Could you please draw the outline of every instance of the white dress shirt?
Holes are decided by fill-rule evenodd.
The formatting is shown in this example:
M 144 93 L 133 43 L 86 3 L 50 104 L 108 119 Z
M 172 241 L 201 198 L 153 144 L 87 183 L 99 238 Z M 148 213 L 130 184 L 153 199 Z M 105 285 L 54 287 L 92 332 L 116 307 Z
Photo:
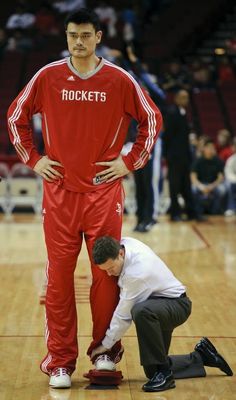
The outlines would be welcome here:
M 165 264 L 148 246 L 136 239 L 126 237 L 120 240 L 125 249 L 125 254 L 124 265 L 118 280 L 118 284 L 120 288 L 120 300 L 114 312 L 110 325 L 102 342 L 103 346 L 109 349 L 122 337 L 131 324 L 132 320 L 131 311 L 135 304 L 146 300 L 151 296 L 162 297 L 177 298 L 186 291 L 185 287 L 173 274 Z
M 225 166 L 225 169 L 224 169 L 226 180 L 231 183 L 235 184 L 236 182 L 236 153 L 232 155 L 227 159 Z

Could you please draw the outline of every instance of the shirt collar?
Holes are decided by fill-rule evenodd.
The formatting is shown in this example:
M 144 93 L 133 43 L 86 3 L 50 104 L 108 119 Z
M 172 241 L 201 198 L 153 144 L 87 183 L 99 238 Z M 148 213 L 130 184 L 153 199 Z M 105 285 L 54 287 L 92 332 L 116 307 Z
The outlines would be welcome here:
M 70 70 L 76 75 L 82 79 L 85 80 L 91 77 L 97 73 L 103 67 L 104 63 L 104 59 L 102 57 L 98 57 L 100 58 L 100 62 L 96 68 L 94 70 L 87 74 L 80 74 L 74 67 L 71 62 L 71 57 L 67 57 L 67 64 Z
M 123 267 L 120 275 L 121 279 L 124 276 L 126 269 L 128 266 L 130 262 L 131 255 L 130 251 L 127 247 L 123 245 L 125 250 L 125 254 Z

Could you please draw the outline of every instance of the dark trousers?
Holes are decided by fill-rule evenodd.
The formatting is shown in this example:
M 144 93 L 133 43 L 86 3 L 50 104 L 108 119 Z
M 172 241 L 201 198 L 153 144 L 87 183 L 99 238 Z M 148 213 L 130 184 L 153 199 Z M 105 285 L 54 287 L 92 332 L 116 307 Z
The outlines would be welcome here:
M 222 213 L 223 195 L 219 187 L 216 187 L 210 194 L 206 195 L 196 187 L 193 187 L 193 195 L 196 215 L 199 216 L 203 215 L 206 210 L 209 214 L 215 215 L 220 214 Z
M 178 195 L 182 195 L 183 199 L 184 199 L 186 212 L 190 218 L 194 216 L 194 209 L 192 193 L 191 189 L 190 174 L 190 167 L 188 163 L 174 162 L 169 161 L 168 166 L 168 175 L 170 198 L 171 202 L 170 207 L 170 213 L 171 217 L 180 216 L 181 212 L 180 206 L 178 202 Z
M 206 377 L 206 372 L 204 366 L 203 361 L 198 351 L 195 351 L 188 354 L 178 355 L 172 355 L 168 356 L 170 368 L 172 371 L 175 379 L 182 379 L 198 377 Z M 150 380 L 158 369 L 158 365 L 143 365 L 144 371 L 146 375 Z
M 230 210 L 236 211 L 236 183 L 227 182 L 227 209 Z
M 144 222 L 147 223 L 151 222 L 153 214 L 154 198 L 152 183 L 153 166 L 153 162 L 152 157 L 143 168 L 135 171 L 134 170 L 135 187 L 136 201 L 137 207 L 136 214 L 138 223 Z
M 132 310 L 132 318 L 135 323 L 139 347 L 140 361 L 147 377 L 151 378 L 160 366 L 169 365 L 173 372 L 176 378 L 183 378 L 197 376 L 205 376 L 205 372 L 201 358 L 199 353 L 195 352 L 188 355 L 178 356 L 172 356 L 168 357 L 168 353 L 174 328 L 184 323 L 191 313 L 191 302 L 188 297 L 172 298 L 162 298 L 151 298 L 134 306 Z

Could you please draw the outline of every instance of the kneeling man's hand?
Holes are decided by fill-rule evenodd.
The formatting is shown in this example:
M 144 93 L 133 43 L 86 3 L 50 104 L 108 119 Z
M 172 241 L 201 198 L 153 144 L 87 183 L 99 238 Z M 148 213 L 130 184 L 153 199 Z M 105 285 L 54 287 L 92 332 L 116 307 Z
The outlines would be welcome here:
M 93 350 L 90 356 L 91 360 L 92 359 L 97 355 L 105 353 L 105 352 L 109 350 L 102 345 L 101 345 L 99 346 Z

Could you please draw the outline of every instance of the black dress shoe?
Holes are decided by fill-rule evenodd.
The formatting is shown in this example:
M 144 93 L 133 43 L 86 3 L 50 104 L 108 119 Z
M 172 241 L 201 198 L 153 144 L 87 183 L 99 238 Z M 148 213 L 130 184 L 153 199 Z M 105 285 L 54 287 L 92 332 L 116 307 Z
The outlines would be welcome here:
M 217 350 L 208 338 L 204 337 L 203 337 L 197 345 L 195 346 L 195 350 L 199 352 L 203 360 L 203 362 L 205 366 L 214 367 L 218 368 L 226 374 L 226 375 L 231 376 L 233 375 L 233 372 L 226 361 L 224 359 L 218 352 Z
M 137 224 L 133 230 L 135 232 L 142 232 L 140 233 L 146 232 L 145 227 L 145 223 L 143 222 L 141 222 Z
M 153 223 L 149 222 L 151 223 L 141 222 L 143 223 L 139 223 L 134 229 L 135 232 L 145 233 L 150 231 L 153 225 Z
M 175 388 L 175 384 L 174 377 L 171 371 L 170 370 L 166 372 L 156 372 L 153 377 L 153 378 L 143 385 L 142 389 L 146 392 L 157 392 Z

